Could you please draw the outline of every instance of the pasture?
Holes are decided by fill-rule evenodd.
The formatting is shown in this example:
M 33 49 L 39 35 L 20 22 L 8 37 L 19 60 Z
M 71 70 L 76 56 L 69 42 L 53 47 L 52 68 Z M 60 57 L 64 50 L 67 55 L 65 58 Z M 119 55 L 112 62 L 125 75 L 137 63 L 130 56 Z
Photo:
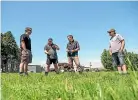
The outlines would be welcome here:
M 85 72 L 81 74 L 68 72 L 64 72 L 66 73 L 54 74 L 56 73 L 50 73 L 47 77 L 46 75 L 45 77 L 43 73 L 30 73 L 29 76 L 19 76 L 16 72 L 15 74 L 11 73 L 8 74 L 4 73 L 1 74 L 1 81 L 2 94 L 1 96 L 2 100 L 138 100 L 138 72 L 132 72 L 131 71 L 129 75 L 120 75 L 116 72 Z

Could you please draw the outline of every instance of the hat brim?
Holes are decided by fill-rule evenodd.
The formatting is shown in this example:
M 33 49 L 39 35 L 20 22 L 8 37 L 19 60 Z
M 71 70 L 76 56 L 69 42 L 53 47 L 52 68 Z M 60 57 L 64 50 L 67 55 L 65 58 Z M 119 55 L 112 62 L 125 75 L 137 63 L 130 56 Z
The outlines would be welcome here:
M 107 33 L 111 33 L 111 31 L 107 31 Z

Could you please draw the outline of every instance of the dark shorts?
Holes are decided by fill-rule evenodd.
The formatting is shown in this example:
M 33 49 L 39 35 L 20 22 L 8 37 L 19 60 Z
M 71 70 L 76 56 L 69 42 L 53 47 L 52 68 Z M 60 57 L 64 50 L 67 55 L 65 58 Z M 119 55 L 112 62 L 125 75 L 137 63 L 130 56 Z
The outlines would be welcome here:
M 117 53 L 113 53 L 112 56 L 113 66 L 121 66 L 125 64 L 124 61 L 124 53 L 122 52 L 115 52 Z
M 30 50 L 25 50 L 27 51 L 22 50 L 21 53 L 21 63 L 32 63 L 32 54 Z
M 53 64 L 57 64 L 58 62 L 58 60 L 56 59 L 51 59 L 47 58 L 46 64 L 49 65 L 53 63 Z

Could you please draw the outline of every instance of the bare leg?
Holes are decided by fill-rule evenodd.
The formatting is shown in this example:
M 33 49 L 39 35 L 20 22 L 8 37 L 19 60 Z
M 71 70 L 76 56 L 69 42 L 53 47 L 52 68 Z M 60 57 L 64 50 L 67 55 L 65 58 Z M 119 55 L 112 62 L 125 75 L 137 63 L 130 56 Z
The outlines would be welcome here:
M 126 65 L 123 65 L 122 67 L 123 73 L 127 73 L 127 69 Z
M 58 71 L 58 67 L 57 64 L 54 64 L 55 71 Z
M 80 69 L 80 65 L 79 58 L 77 57 L 75 57 L 73 58 L 78 71 L 82 70 Z
M 50 70 L 50 65 L 47 65 L 46 69 L 45 67 L 45 72 L 49 72 Z
M 45 67 L 45 74 L 47 77 L 49 70 L 50 72 L 50 64 L 47 64 L 47 67 Z
M 26 61 L 24 64 L 24 72 L 27 73 L 28 69 L 28 63 Z
M 57 64 L 54 64 L 54 67 L 57 74 L 59 73 Z
M 22 73 L 23 72 L 24 64 L 22 61 L 20 64 L 20 71 L 18 72 Z
M 70 71 L 73 67 L 73 59 L 70 57 L 68 57 L 68 61 L 70 69 Z
M 122 70 L 120 66 L 118 66 L 118 71 L 121 75 L 122 71 Z

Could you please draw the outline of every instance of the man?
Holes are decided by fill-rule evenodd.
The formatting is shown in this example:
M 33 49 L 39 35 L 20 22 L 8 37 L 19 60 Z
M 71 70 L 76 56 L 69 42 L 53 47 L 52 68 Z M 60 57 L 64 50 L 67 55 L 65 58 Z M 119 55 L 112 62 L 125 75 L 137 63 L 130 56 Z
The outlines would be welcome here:
M 118 70 L 119 73 L 122 74 L 122 70 L 125 75 L 127 72 L 126 66 L 124 62 L 124 52 L 123 52 L 125 45 L 125 41 L 123 37 L 119 34 L 116 34 L 116 30 L 114 29 L 109 29 L 111 30 L 107 31 L 111 37 L 110 42 L 109 52 L 112 57 L 113 61 L 113 66 L 117 66 Z
M 67 37 L 69 41 L 68 45 L 67 43 L 67 47 L 66 50 L 67 48 L 67 53 L 68 61 L 70 66 L 73 67 L 73 61 L 74 61 L 77 68 L 79 72 L 82 72 L 83 70 L 80 65 L 78 54 L 78 52 L 80 49 L 79 43 L 78 42 L 74 40 L 72 35 L 68 35 Z
M 28 27 L 26 27 L 25 32 L 25 33 L 20 36 L 20 41 L 21 55 L 20 71 L 19 74 L 22 75 L 24 71 L 25 76 L 26 75 L 28 75 L 27 71 L 28 69 L 28 64 L 32 62 L 32 58 L 31 47 L 31 40 L 29 36 L 30 36 L 32 32 L 32 28 Z
M 44 51 L 46 55 L 47 53 L 47 63 L 46 61 L 47 65 L 47 66 L 45 70 L 45 75 L 48 75 L 48 73 L 50 70 L 50 66 L 53 62 L 55 70 L 57 74 L 59 73 L 57 64 L 58 62 L 58 58 L 56 50 L 59 50 L 59 47 L 55 44 L 53 43 L 53 39 L 51 38 L 48 39 L 48 44 L 44 47 Z

